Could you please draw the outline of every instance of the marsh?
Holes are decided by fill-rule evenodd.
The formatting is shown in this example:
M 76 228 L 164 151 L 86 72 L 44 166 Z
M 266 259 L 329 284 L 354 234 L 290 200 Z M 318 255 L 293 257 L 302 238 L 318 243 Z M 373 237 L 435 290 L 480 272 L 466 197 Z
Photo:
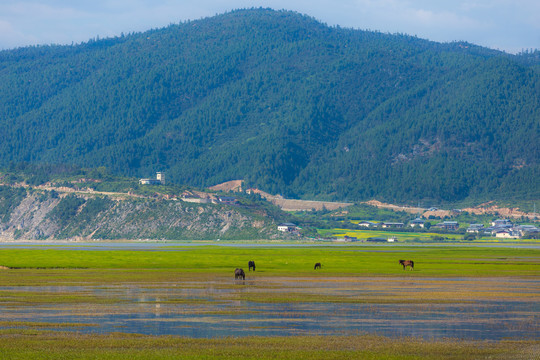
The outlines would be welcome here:
M 456 338 L 483 340 L 499 340 L 505 338 L 538 338 L 540 334 L 538 317 L 540 313 L 540 281 L 531 279 L 469 278 L 428 278 L 406 279 L 399 277 L 322 277 L 315 279 L 308 277 L 257 277 L 246 280 L 244 285 L 237 285 L 229 277 L 207 276 L 201 281 L 185 279 L 170 283 L 103 284 L 66 286 L 22 286 L 0 287 L 0 324 L 1 328 L 32 327 L 32 323 L 38 323 L 40 328 L 69 330 L 86 333 L 102 333 L 121 332 L 151 335 L 174 335 L 204 338 L 232 336 L 349 335 L 368 333 L 393 337 L 412 336 L 427 339 Z

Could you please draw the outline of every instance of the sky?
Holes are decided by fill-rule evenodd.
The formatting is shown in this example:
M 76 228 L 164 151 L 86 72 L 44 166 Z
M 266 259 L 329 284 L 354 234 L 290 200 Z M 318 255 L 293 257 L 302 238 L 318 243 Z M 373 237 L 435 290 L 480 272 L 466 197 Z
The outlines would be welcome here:
M 256 7 L 291 10 L 308 15 L 327 24 L 363 30 L 372 30 L 388 33 L 400 33 L 440 42 L 463 41 L 515 54 L 528 49 L 540 49 L 540 0 L 534 0 L 265 0 L 59 0 L 0 0 L 0 50 L 31 45 L 80 43 L 96 37 L 105 38 L 162 27 L 188 20 L 194 20 L 219 14 L 236 9 Z

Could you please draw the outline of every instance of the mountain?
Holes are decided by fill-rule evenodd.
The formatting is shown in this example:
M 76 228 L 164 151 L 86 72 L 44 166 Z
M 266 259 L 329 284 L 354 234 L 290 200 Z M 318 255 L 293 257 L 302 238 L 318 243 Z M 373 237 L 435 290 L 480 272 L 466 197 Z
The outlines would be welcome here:
M 139 240 L 150 239 L 180 240 L 221 239 L 247 240 L 260 239 L 289 239 L 297 236 L 282 233 L 277 230 L 277 225 L 291 217 L 276 207 L 253 196 L 245 194 L 235 194 L 233 200 L 221 201 L 223 198 L 214 193 L 204 193 L 204 199 L 190 192 L 191 197 L 182 195 L 182 191 L 173 186 L 139 186 L 135 179 L 127 179 L 120 181 L 105 179 L 100 180 L 84 178 L 39 186 L 28 185 L 21 182 L 10 183 L 10 179 L 19 178 L 19 174 L 0 174 L 0 240 L 47 240 L 70 239 L 116 240 L 121 239 Z M 128 187 L 130 191 L 103 191 L 103 188 L 112 187 Z
M 247 186 L 290 197 L 353 201 L 375 198 L 394 202 L 434 201 L 439 202 L 540 199 L 540 62 L 538 54 L 511 55 L 465 43 L 441 44 L 413 37 L 330 27 L 309 17 L 292 12 L 263 9 L 248 9 L 144 32 L 70 46 L 40 46 L 0 51 L 0 166 L 19 163 L 72 164 L 87 167 L 106 167 L 117 174 L 145 177 L 164 170 L 169 182 L 204 187 L 230 180 L 245 179 Z

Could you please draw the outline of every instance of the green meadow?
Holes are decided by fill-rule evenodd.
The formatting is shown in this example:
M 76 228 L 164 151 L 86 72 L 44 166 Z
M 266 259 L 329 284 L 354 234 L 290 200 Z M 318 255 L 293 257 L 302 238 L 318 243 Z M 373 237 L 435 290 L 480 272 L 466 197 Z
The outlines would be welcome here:
M 398 241 L 423 241 L 430 241 L 434 237 L 438 238 L 443 237 L 452 240 L 461 240 L 464 236 L 461 234 L 444 234 L 429 232 L 413 232 L 374 230 L 364 230 L 342 229 L 337 228 L 335 229 L 319 229 L 318 232 L 321 236 L 344 237 L 344 236 L 355 237 L 360 240 L 365 240 L 369 238 L 376 237 L 388 238 L 391 237 L 396 237 Z
M 138 306 L 128 303 L 121 293 L 93 292 L 87 290 L 86 286 L 108 289 L 137 287 L 139 291 L 159 297 L 162 304 L 177 304 L 207 316 L 220 313 L 240 314 L 248 311 L 241 306 L 221 309 L 219 304 L 245 301 L 286 304 L 296 302 L 364 303 L 433 306 L 440 304 L 467 304 L 501 297 L 530 302 L 538 299 L 538 290 L 526 286 L 540 275 L 540 250 L 531 248 L 513 248 L 387 244 L 375 246 L 355 244 L 351 245 L 283 246 L 207 246 L 171 245 L 164 248 L 148 246 L 140 249 L 116 250 L 44 247 L 0 249 L 0 307 L 14 307 L 32 312 L 35 307 L 59 306 L 68 313 L 91 312 L 102 315 L 116 312 L 137 311 Z M 129 334 L 118 332 L 103 334 L 85 334 L 83 329 L 96 327 L 93 323 L 49 324 L 29 318 L 0 317 L 0 359 L 321 359 L 533 359 L 540 346 L 538 338 L 491 341 L 446 339 L 392 338 L 363 333 L 344 336 L 256 336 L 207 339 Z M 361 290 L 360 295 L 353 298 L 346 292 L 333 292 L 317 284 L 334 283 L 341 289 Z M 203 289 L 207 286 L 227 291 L 204 292 L 196 298 L 175 289 Z M 233 271 L 237 266 L 246 269 L 246 284 L 233 282 Z M 406 300 L 393 290 L 403 285 L 403 280 L 415 289 Z M 398 259 L 412 259 L 415 263 L 414 271 L 403 271 Z M 257 267 L 256 273 L 247 271 L 248 260 L 255 260 Z M 448 284 L 448 278 L 471 279 Z M 316 261 L 323 264 L 321 271 L 312 269 Z M 58 292 L 54 290 L 65 285 L 73 290 Z
M 484 359 L 535 359 L 540 342 L 525 340 L 521 341 L 513 340 L 497 342 L 456 340 L 426 341 L 413 338 L 392 339 L 378 336 L 366 335 L 340 337 L 332 336 L 288 337 L 260 337 L 205 339 L 196 339 L 167 336 L 159 337 L 117 333 L 109 335 L 89 335 L 60 332 L 48 332 L 36 330 L 16 331 L 0 331 L 0 356 L 5 360 L 24 359 L 131 359 L 205 359 L 240 360 L 291 359 L 329 360 L 358 359 L 412 360 L 425 359 L 432 360 L 451 359 L 455 360 Z
M 360 275 L 389 276 L 401 274 L 402 268 L 398 263 L 399 259 L 414 260 L 415 268 L 407 276 L 536 276 L 540 275 L 540 250 L 531 248 L 481 247 L 452 245 L 446 246 L 414 246 L 386 244 L 382 246 L 353 245 L 259 247 L 225 246 L 170 246 L 165 249 L 153 248 L 138 250 L 88 250 L 66 249 L 0 249 L 0 265 L 14 270 L 37 269 L 89 269 L 97 271 L 128 270 L 142 275 L 145 270 L 231 275 L 236 267 L 247 269 L 247 262 L 252 259 L 257 263 L 257 276 L 279 276 Z M 323 264 L 322 270 L 315 272 L 312 267 L 318 262 Z M 0 280 L 9 281 L 4 275 L 7 271 L 0 271 Z M 68 276 L 69 272 L 63 271 L 59 272 Z

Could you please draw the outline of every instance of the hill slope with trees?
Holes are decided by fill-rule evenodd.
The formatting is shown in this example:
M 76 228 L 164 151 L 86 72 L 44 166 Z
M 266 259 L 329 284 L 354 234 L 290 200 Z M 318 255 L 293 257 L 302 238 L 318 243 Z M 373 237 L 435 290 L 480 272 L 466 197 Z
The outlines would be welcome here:
M 253 8 L 116 38 L 89 41 L 80 45 L 28 47 L 0 52 L 0 166 L 23 162 L 77 165 L 87 167 L 106 167 L 121 175 L 147 177 L 159 170 L 166 172 L 168 181 L 202 187 L 236 179 L 245 179 L 248 186 L 291 197 L 354 201 L 373 198 L 395 202 L 434 201 L 438 202 L 540 199 L 540 74 L 538 57 L 531 54 L 514 56 L 465 43 L 442 44 L 408 36 L 329 27 L 309 17 L 291 12 Z
M 116 240 L 121 239 L 140 240 L 149 239 L 180 240 L 219 239 L 239 240 L 299 238 L 296 234 L 282 234 L 276 229 L 279 223 L 290 221 L 293 217 L 257 196 L 244 193 L 234 195 L 233 200 L 222 201 L 223 195 L 214 192 L 206 193 L 182 186 L 172 185 L 141 185 L 136 178 L 116 177 L 103 168 L 83 169 L 73 166 L 61 166 L 21 164 L 8 171 L 0 170 L 0 241 L 10 240 L 62 240 L 66 239 L 97 240 Z

